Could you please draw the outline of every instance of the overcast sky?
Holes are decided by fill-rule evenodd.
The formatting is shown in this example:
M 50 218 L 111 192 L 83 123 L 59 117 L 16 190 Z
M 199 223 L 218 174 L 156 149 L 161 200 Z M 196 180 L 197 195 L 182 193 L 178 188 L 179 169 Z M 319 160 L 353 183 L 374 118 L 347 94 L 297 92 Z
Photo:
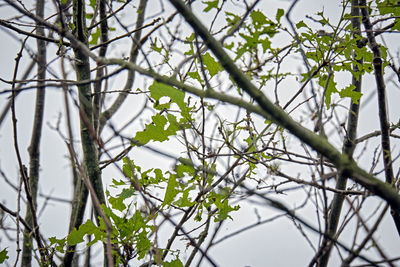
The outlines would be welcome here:
M 221 266 L 243 267 L 248 266 L 269 266 L 306 266 L 314 254 L 304 238 L 295 227 L 293 223 L 287 218 L 283 217 L 272 222 L 256 228 L 225 241 L 211 250 L 210 256 Z M 47 89 L 45 121 L 42 146 L 42 165 L 47 167 L 42 169 L 40 192 L 46 194 L 69 200 L 72 195 L 70 172 L 66 155 L 65 145 L 57 133 L 48 126 L 57 123 L 58 114 L 64 110 L 62 95 L 59 89 L 52 88 Z M 46 237 L 56 236 L 61 237 L 66 235 L 69 213 L 69 205 L 50 201 L 40 216 L 40 222 L 43 233 Z M 14 184 L 17 184 L 18 170 L 12 140 L 11 114 L 0 127 L 0 168 Z M 19 142 L 21 148 L 26 149 L 29 143 L 32 124 L 34 91 L 29 91 L 18 96 L 16 109 L 18 118 Z M 293 12 L 292 20 L 305 19 L 304 15 L 312 15 L 323 10 L 333 23 L 340 15 L 341 8 L 338 1 L 300 0 Z M 233 214 L 233 220 L 225 223 L 221 237 L 228 233 L 257 221 L 257 217 L 254 210 L 257 209 L 263 219 L 280 213 L 270 208 L 264 208 L 258 205 L 241 204 L 243 209 Z M 0 28 L 0 78 L 11 81 L 15 62 L 14 58 L 20 48 L 20 43 Z M 396 232 L 390 216 L 386 216 L 376 238 L 383 244 L 387 254 L 399 256 L 400 239 L 392 234 Z M 362 108 L 367 112 L 361 112 L 359 135 L 377 128 L 378 120 L 377 114 L 376 101 L 372 101 Z M 145 168 L 151 168 L 157 157 L 157 167 L 168 168 L 174 161 L 158 156 L 150 152 L 142 151 L 137 163 Z M 388 84 L 389 106 L 391 121 L 396 122 L 399 118 L 400 111 L 398 101 L 400 97 L 398 88 Z M 13 210 L 16 210 L 16 193 L 0 178 L 0 200 Z M 274 17 L 278 7 L 285 9 L 290 5 L 291 1 L 282 1 L 262 0 L 258 7 L 264 11 L 268 17 Z M 0 249 L 8 247 L 10 257 L 13 261 L 15 256 L 14 245 L 7 243 L 7 239 L 0 233 Z M 3 6 L 0 9 L 0 19 L 6 19 L 16 15 L 15 11 Z M 282 198 L 290 207 L 295 206 L 302 194 L 295 194 Z M 106 183 L 120 174 L 111 168 L 102 173 Z M 400 43 L 400 34 L 387 37 L 389 47 Z M 24 53 L 19 72 L 19 78 L 30 60 L 26 52 Z M 366 93 L 375 90 L 373 79 L 366 80 L 365 87 Z M 0 94 L 0 107 L 1 111 L 8 100 L 9 94 Z M 53 59 L 56 49 L 53 45 L 48 51 L 48 59 Z M 124 122 L 130 118 L 122 113 L 114 120 Z M 140 107 L 127 104 L 124 109 L 130 108 L 130 112 L 134 113 Z M 28 151 L 21 150 L 24 163 L 28 163 Z M 392 139 L 392 146 L 398 154 L 399 141 Z M 31 40 L 27 43 L 34 51 L 36 46 L 35 40 Z M 8 89 L 9 85 L 0 81 L 0 90 Z M 313 215 L 316 211 L 311 209 L 301 215 Z M 317 235 L 311 234 L 315 246 Z M 76 115 L 73 123 L 78 124 Z M 153 11 L 150 3 L 149 14 Z M 361 163 L 368 167 L 369 162 Z M 372 142 L 370 149 L 375 149 Z M 161 235 L 160 240 L 167 237 Z M 24 1 L 28 6 L 30 1 Z M 153 1 L 155 6 L 159 1 Z M 316 226 L 314 220 L 309 220 Z M 203 266 L 208 266 L 205 260 Z M 329 266 L 336 266 L 334 262 Z M 54 65 L 55 70 L 59 65 Z M 44 203 L 42 198 L 39 203 Z M 78 134 L 77 127 L 75 133 Z

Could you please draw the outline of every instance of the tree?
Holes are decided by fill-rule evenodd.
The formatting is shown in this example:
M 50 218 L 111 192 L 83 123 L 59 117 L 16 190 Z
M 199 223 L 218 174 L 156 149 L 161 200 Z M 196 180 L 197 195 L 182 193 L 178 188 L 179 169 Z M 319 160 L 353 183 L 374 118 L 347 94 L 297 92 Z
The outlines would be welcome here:
M 272 11 L 261 1 L 148 1 L 64 0 L 49 2 L 36 0 L 33 13 L 29 4 L 18 1 L 3 0 L 4 5 L 17 15 L 0 23 L 11 36 L 23 37 L 12 71 L 2 78 L 4 107 L 0 122 L 4 125 L 8 112 L 11 118 L 7 142 L 13 146 L 19 171 L 18 176 L 11 167 L 1 171 L 6 187 L 3 192 L 13 192 L 17 205 L 1 204 L 3 237 L 9 241 L 1 247 L 0 262 L 24 266 L 38 265 L 53 266 L 93 266 L 100 258 L 95 246 L 103 245 L 105 266 L 177 266 L 220 265 L 213 256 L 213 248 L 228 239 L 279 219 L 290 221 L 301 234 L 313 257 L 294 255 L 311 266 L 326 266 L 330 263 L 348 266 L 354 263 L 395 266 L 400 257 L 386 253 L 392 245 L 380 243 L 378 235 L 385 231 L 391 232 L 397 241 L 400 231 L 400 202 L 395 141 L 399 122 L 390 120 L 388 106 L 400 79 L 400 74 L 391 39 L 400 26 L 398 1 L 388 0 L 367 1 L 355 0 L 336 3 L 341 14 L 335 23 L 322 11 L 298 21 L 292 18 L 299 0 L 284 4 Z M 39 191 L 45 184 L 40 170 L 55 168 L 40 157 L 45 152 L 55 158 L 52 141 L 45 138 L 43 130 L 56 134 L 63 143 L 69 166 L 60 176 L 72 185 L 71 202 Z M 69 221 L 63 226 L 67 234 L 47 235 L 42 222 L 52 219 L 40 216 L 49 203 L 68 202 Z M 31 91 L 36 92 L 30 146 L 24 147 L 19 100 Z M 273 217 L 256 212 L 257 222 L 226 233 L 223 226 L 235 222 L 244 207 L 275 211 Z M 64 111 L 54 121 L 44 107 L 55 99 L 44 94 L 53 89 L 63 97 Z M 374 118 L 365 108 L 364 103 L 375 103 L 379 114 Z M 373 130 L 362 135 L 358 134 L 359 127 L 372 127 L 374 119 L 379 122 Z M 382 226 L 383 217 L 390 212 L 392 224 Z M 42 125 L 46 118 L 50 121 L 47 129 Z M 366 89 L 375 90 L 366 97 Z M 22 66 L 27 68 L 20 79 Z M 36 49 L 29 48 L 35 41 Z M 22 60 L 28 56 L 31 63 Z M 28 149 L 28 159 L 23 155 Z

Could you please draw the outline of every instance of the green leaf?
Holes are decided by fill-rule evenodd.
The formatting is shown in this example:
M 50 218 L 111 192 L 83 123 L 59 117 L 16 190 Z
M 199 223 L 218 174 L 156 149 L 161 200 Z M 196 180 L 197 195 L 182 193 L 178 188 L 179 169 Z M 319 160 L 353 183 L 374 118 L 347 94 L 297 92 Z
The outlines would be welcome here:
M 359 92 L 353 91 L 355 88 L 355 86 L 354 85 L 350 85 L 340 91 L 339 94 L 341 98 L 348 97 L 350 97 L 351 98 L 353 103 L 357 105 L 359 100 L 363 94 Z
M 135 231 L 139 231 L 141 229 L 146 227 L 146 224 L 142 215 L 139 210 L 136 210 L 135 214 L 132 217 L 130 221 L 133 222 L 133 230 Z
M 269 38 L 266 38 L 260 42 L 262 42 L 263 51 L 264 53 L 269 49 L 271 48 L 271 42 Z
M 67 238 L 68 244 L 73 245 L 75 245 L 84 241 L 83 238 L 84 235 L 89 235 L 94 234 L 95 237 L 92 242 L 89 243 L 88 246 L 95 243 L 106 235 L 105 231 L 96 226 L 91 220 L 87 220 L 85 223 L 80 226 L 78 230 L 77 231 L 75 227 L 68 236 Z
M 126 185 L 126 182 L 122 180 L 116 181 L 118 180 L 112 179 L 112 181 L 113 185 L 117 186 Z
M 284 15 L 284 10 L 280 8 L 277 10 L 276 17 L 277 22 L 280 22 L 281 17 Z
M 256 147 L 254 146 L 254 142 L 253 137 L 249 135 L 246 139 L 243 139 L 243 142 L 244 140 L 247 144 L 249 148 L 246 150 L 250 153 L 256 151 Z
M 261 11 L 257 10 L 255 11 L 253 11 L 250 16 L 251 17 L 255 27 L 263 25 L 267 23 L 267 18 Z
M 190 200 L 192 199 L 189 197 L 189 192 L 197 187 L 193 186 L 192 186 L 183 191 L 182 197 L 178 199 L 178 200 L 174 202 L 174 206 L 175 205 L 179 207 L 189 207 L 193 206 L 196 202 Z
M 387 57 L 387 50 L 388 48 L 382 45 L 380 47 L 381 53 L 381 57 L 384 62 L 385 65 L 386 62 L 385 61 Z
M 156 36 L 153 43 L 152 41 L 151 48 L 152 49 L 157 52 L 160 53 L 161 53 L 163 47 L 161 44 L 159 48 L 157 45 L 157 40 L 158 40 Z
M 217 164 L 213 163 L 210 165 L 206 163 L 207 177 L 206 176 L 207 180 L 207 185 L 210 186 L 211 186 L 212 181 L 213 183 L 213 178 L 217 172 L 216 171 L 216 165 Z
M 225 48 L 229 50 L 231 50 L 234 46 L 234 42 L 228 43 L 226 42 L 224 45 Z
M 214 0 L 216 1 L 203 1 L 201 2 L 207 5 L 207 7 L 202 10 L 205 12 L 209 12 L 210 10 L 214 8 L 218 8 L 218 6 L 219 0 Z
M 175 116 L 171 114 L 167 114 L 167 117 L 160 114 L 156 114 L 156 115 L 152 117 L 152 123 L 146 125 L 146 128 L 142 131 L 135 134 L 134 140 L 139 141 L 141 145 L 147 144 L 150 140 L 162 142 L 168 140 L 169 140 L 169 136 L 176 135 L 177 131 L 183 129 L 177 121 Z M 166 127 L 168 122 L 170 124 Z
M 400 19 L 396 18 L 398 19 L 395 19 L 395 23 L 394 26 L 390 29 L 400 31 Z
M 177 175 L 177 177 L 184 177 L 184 173 L 186 173 L 190 176 L 194 176 L 196 172 L 196 171 L 194 167 L 194 162 L 193 164 L 192 160 L 180 157 L 178 160 L 183 164 L 178 164 L 175 166 L 175 170 Z
M 58 252 L 63 253 L 64 253 L 64 247 L 66 242 L 66 238 L 60 239 L 55 238 L 57 237 L 50 237 L 49 240 L 51 245 L 55 245 L 55 248 Z
M 189 111 L 192 109 L 188 107 L 188 106 L 184 99 L 185 99 L 185 94 L 184 92 L 173 87 L 165 84 L 161 83 L 155 81 L 149 88 L 151 97 L 158 102 L 162 97 L 168 97 L 170 98 L 172 102 L 176 103 L 181 110 L 181 114 L 184 118 L 189 119 L 190 119 Z
M 185 41 L 189 44 L 190 48 L 191 49 L 185 52 L 184 51 L 184 55 L 188 55 L 189 56 L 194 55 L 194 47 L 193 42 L 195 38 L 195 36 L 193 32 L 190 36 L 186 37 Z
M 7 249 L 3 249 L 0 253 L 0 263 L 6 262 L 4 261 L 7 259 L 9 259 L 9 256 L 7 255 L 8 253 Z
M 170 262 L 163 262 L 163 267 L 183 267 L 183 263 L 177 258 L 176 259 Z
M 123 172 L 125 176 L 133 179 L 134 178 L 136 177 L 134 175 L 135 169 L 139 169 L 137 170 L 140 171 L 140 168 L 136 166 L 135 166 L 134 162 L 127 157 L 124 157 L 123 160 Z
M 100 36 L 100 27 L 97 27 L 95 32 L 91 34 L 91 39 L 89 43 L 90 45 L 94 45 L 98 44 L 98 40 Z
M 241 47 L 236 51 L 236 55 L 235 60 L 239 59 L 246 51 L 247 53 L 247 47 L 243 46 Z
M 211 192 L 208 196 L 209 201 L 210 199 L 210 203 L 207 205 L 212 204 L 214 204 L 218 209 L 218 211 L 214 220 L 216 222 L 227 219 L 228 218 L 232 219 L 230 215 L 228 214 L 232 211 L 236 211 L 239 210 L 240 206 L 236 205 L 238 206 L 231 207 L 228 202 L 228 197 L 230 189 L 230 188 L 226 187 L 228 188 L 222 188 L 220 192 L 216 193 L 217 192 Z
M 207 53 L 203 55 L 203 62 L 206 68 L 209 72 L 212 77 L 224 69 L 222 67 L 209 53 Z
M 163 203 L 164 205 L 172 203 L 172 202 L 179 191 L 177 190 L 178 184 L 178 183 L 174 174 L 170 174 L 170 175 L 167 186 Z
M 140 259 L 144 258 L 147 252 L 151 247 L 152 245 L 151 241 L 147 238 L 147 232 L 145 231 L 141 231 L 143 232 L 139 233 L 137 243 L 137 249 L 139 257 L 138 256 L 139 261 Z
M 238 23 L 240 23 L 241 19 L 242 18 L 237 15 L 233 13 L 229 12 L 225 12 L 226 17 L 226 21 L 227 21 L 229 26 L 231 26 L 231 28 L 229 30 L 235 29 L 234 28 Z
M 308 28 L 307 24 L 306 24 L 302 21 L 301 21 L 296 24 L 296 28 L 299 29 L 303 27 L 304 27 Z
M 83 238 L 83 237 L 85 234 L 84 232 L 80 231 L 78 231 L 75 227 L 70 233 L 67 238 L 68 244 L 73 245 L 75 245 L 84 241 Z
M 195 72 L 188 72 L 188 76 L 192 78 L 192 79 L 196 79 L 197 80 L 201 83 L 204 81 L 202 80 L 200 74 L 198 72 L 194 71 Z
M 119 193 L 119 197 L 124 198 L 122 199 L 126 199 L 132 197 L 134 195 L 135 191 L 133 188 L 124 188 L 120 194 Z
M 400 16 L 400 6 L 398 1 L 396 0 L 384 0 L 386 1 L 381 1 L 377 6 L 379 11 L 381 15 L 385 15 L 389 14 L 397 17 Z
M 259 43 L 259 34 L 260 33 L 256 32 L 255 33 L 251 35 L 239 34 L 246 42 L 245 46 L 248 46 L 246 47 L 251 48 L 256 49 Z
M 330 107 L 331 102 L 331 98 L 332 94 L 338 92 L 336 88 L 336 82 L 334 82 L 334 77 L 335 76 L 331 75 L 328 82 L 327 80 L 329 76 L 327 75 L 321 75 L 318 82 L 320 86 L 321 85 L 324 89 L 326 86 L 325 97 L 325 104 L 327 105 L 327 109 L 331 108 Z M 325 83 L 329 82 L 328 83 L 328 84 Z
M 152 122 L 151 124 L 147 124 L 145 130 L 136 134 L 134 138 L 144 144 L 148 143 L 151 140 L 163 142 L 162 141 L 168 140 L 168 135 L 165 134 L 164 129 L 167 123 L 167 121 L 166 117 L 159 114 L 156 114 L 156 115 L 152 117 Z
M 123 211 L 126 209 L 126 205 L 123 203 L 124 199 L 125 198 L 118 197 L 114 198 L 116 197 L 109 196 L 108 199 L 109 203 L 111 204 L 112 208 L 122 212 Z
M 157 169 L 154 170 L 155 175 L 156 175 L 155 179 L 159 181 L 165 180 L 164 179 L 164 177 L 161 170 L 157 168 Z
M 89 3 L 90 6 L 94 9 L 95 9 L 96 1 L 97 0 L 90 0 Z
M 216 222 L 230 218 L 232 221 L 232 217 L 228 214 L 232 211 L 236 211 L 240 209 L 240 206 L 238 205 L 232 207 L 228 204 L 228 200 L 226 199 L 222 202 L 217 204 L 217 208 L 219 209 L 218 215 L 215 219 L 215 223 Z

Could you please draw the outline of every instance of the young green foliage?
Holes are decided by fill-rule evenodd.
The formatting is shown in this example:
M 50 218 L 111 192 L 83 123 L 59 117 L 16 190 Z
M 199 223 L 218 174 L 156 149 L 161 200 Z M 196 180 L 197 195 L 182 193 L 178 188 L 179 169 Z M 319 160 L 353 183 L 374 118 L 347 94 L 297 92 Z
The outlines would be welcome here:
M 2 249 L 4 250 L 0 251 L 0 263 L 4 263 L 8 258 L 9 260 L 9 256 L 7 255 L 8 253 L 7 249 Z
M 138 142 L 138 145 L 144 145 L 151 141 L 157 141 L 162 142 L 168 140 L 170 136 L 174 136 L 181 130 L 188 127 L 188 122 L 192 120 L 190 113 L 192 109 L 188 105 L 185 101 L 185 93 L 171 86 L 155 81 L 149 88 L 150 96 L 154 101 L 154 109 L 162 111 L 152 117 L 152 122 L 146 125 L 144 130 L 136 133 L 134 140 Z M 179 108 L 181 117 L 178 122 L 177 116 L 167 112 L 167 115 L 162 114 L 164 111 L 170 109 L 172 103 L 176 104 Z M 163 104 L 160 103 L 161 99 L 165 97 L 169 98 L 169 101 Z
M 219 0 L 214 0 L 216 1 L 203 1 L 201 2 L 207 5 L 207 6 L 202 10 L 207 13 L 208 12 L 213 9 L 217 9 L 218 7 Z

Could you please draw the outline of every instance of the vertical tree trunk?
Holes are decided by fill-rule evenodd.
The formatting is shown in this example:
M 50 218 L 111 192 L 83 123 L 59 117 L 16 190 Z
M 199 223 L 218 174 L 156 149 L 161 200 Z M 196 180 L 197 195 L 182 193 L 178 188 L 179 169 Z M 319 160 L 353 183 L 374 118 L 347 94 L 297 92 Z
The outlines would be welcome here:
M 352 158 L 355 147 L 355 140 L 357 136 L 357 130 L 359 110 L 360 103 L 355 103 L 351 102 L 348 114 L 347 125 L 347 130 L 342 149 L 343 153 Z M 336 233 L 345 197 L 345 195 L 339 193 L 335 193 L 332 203 L 332 207 L 328 217 L 326 234 L 330 237 L 334 237 Z M 329 237 L 324 237 L 319 251 L 310 264 L 311 265 L 317 262 L 317 266 L 327 266 L 329 261 L 330 254 L 334 243 L 327 238 Z M 360 18 L 360 10 L 358 0 L 352 0 L 351 5 L 351 11 L 353 31 L 353 35 L 361 36 L 360 25 L 361 25 Z M 346 188 L 348 177 L 343 171 L 339 171 L 336 185 L 336 189 L 341 190 L 345 190 Z M 352 79 L 352 83 L 355 87 L 354 92 L 361 92 L 361 82 L 362 78 L 361 75 L 357 75 L 353 74 Z M 358 70 L 356 65 L 353 65 L 353 72 L 357 74 Z M 354 55 L 354 59 L 361 65 L 363 61 L 362 59 L 356 60 Z
M 40 158 L 40 143 L 42 134 L 44 109 L 45 103 L 45 83 L 44 81 L 46 77 L 46 43 L 44 40 L 37 38 L 37 54 L 36 58 L 37 62 L 37 75 L 38 79 L 36 93 L 36 98 L 34 118 L 30 145 L 28 149 L 30 161 L 29 166 L 29 185 L 33 203 L 36 211 L 37 203 L 37 192 L 39 180 Z M 21 266 L 27 267 L 31 266 L 32 256 L 32 245 L 31 233 L 26 230 L 24 232 L 22 257 Z M 36 3 L 36 15 L 42 19 L 44 16 L 44 0 L 38 0 Z M 32 210 L 27 206 L 26 216 L 25 219 L 33 230 L 33 225 Z M 37 23 L 36 34 L 45 37 L 44 28 Z
M 97 141 L 97 135 L 93 125 L 93 113 L 92 94 L 90 80 L 90 65 L 88 56 L 79 49 L 74 48 L 75 60 L 75 66 L 76 78 L 78 82 L 83 81 L 89 81 L 78 86 L 80 115 L 80 131 L 83 154 L 83 159 L 86 173 L 96 193 L 96 196 L 103 205 L 105 203 L 105 199 L 98 160 Z M 72 207 L 70 225 L 69 229 L 70 231 L 74 228 L 78 228 L 82 222 L 88 196 L 88 191 L 81 179 L 75 188 L 74 197 Z M 73 0 L 73 19 L 75 27 L 75 35 L 78 40 L 87 45 L 88 43 L 88 33 L 86 25 L 86 21 L 85 4 L 84 0 Z M 69 246 L 63 261 L 64 266 L 70 266 L 73 259 L 75 246 Z
M 394 186 L 394 174 L 391 154 L 390 135 L 390 128 L 387 104 L 386 86 L 383 75 L 383 61 L 382 61 L 380 45 L 376 41 L 373 31 L 373 26 L 370 21 L 369 17 L 369 13 L 366 0 L 360 0 L 361 11 L 363 24 L 366 31 L 369 45 L 374 55 L 373 63 L 377 88 L 379 117 L 381 132 L 381 141 L 383 161 L 385 173 L 385 178 L 387 183 Z M 400 213 L 391 208 L 391 214 L 395 224 L 398 233 L 400 236 Z

